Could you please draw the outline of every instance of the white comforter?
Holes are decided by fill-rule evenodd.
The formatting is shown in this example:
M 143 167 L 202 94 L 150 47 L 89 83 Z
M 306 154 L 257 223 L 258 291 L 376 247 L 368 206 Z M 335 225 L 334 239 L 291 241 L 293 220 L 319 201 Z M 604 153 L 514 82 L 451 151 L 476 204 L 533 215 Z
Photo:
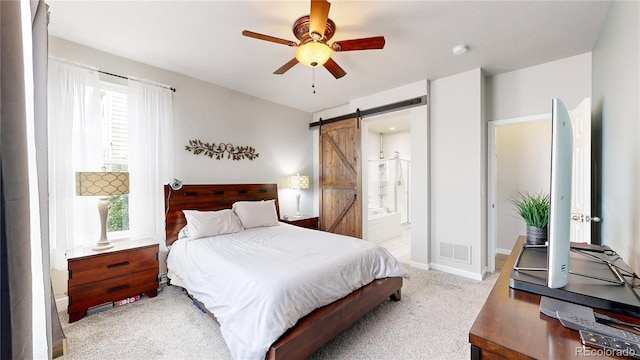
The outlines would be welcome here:
M 169 270 L 181 278 L 189 292 L 201 301 L 217 318 L 221 332 L 234 359 L 263 359 L 270 345 L 301 318 L 316 309 L 341 298 L 376 279 L 397 276 L 408 277 L 408 273 L 387 250 L 366 241 L 325 232 L 311 230 L 282 223 L 278 226 L 249 229 L 238 233 L 194 240 L 179 239 L 172 246 L 167 262 Z

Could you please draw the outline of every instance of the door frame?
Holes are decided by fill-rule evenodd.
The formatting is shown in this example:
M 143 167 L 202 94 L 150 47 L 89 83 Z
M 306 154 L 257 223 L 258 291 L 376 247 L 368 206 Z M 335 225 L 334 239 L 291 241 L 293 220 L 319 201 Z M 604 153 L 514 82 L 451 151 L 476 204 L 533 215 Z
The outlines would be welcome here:
M 488 150 L 487 154 L 488 176 L 487 212 L 488 216 L 487 237 L 488 235 L 488 257 L 487 262 L 488 272 L 495 272 L 495 261 L 497 242 L 497 216 L 496 212 L 497 192 L 497 172 L 495 135 L 497 127 L 521 124 L 551 120 L 551 113 L 540 114 L 499 120 L 493 120 L 488 122 Z
M 429 266 L 431 250 L 430 219 L 430 149 L 430 112 L 429 103 L 430 83 L 427 79 L 362 98 L 350 100 L 343 105 L 312 114 L 315 122 L 308 125 L 313 134 L 314 161 L 313 166 L 314 178 L 318 180 L 318 158 L 319 144 L 318 127 L 320 119 L 343 116 L 348 113 L 357 113 L 357 109 L 369 109 L 359 111 L 363 119 L 368 115 L 372 115 L 372 109 L 376 109 L 379 113 L 386 111 L 401 110 L 396 104 L 405 104 L 407 109 L 411 112 L 411 144 L 412 162 L 411 181 L 413 185 L 411 200 L 412 206 L 411 219 L 411 259 L 410 266 L 428 270 Z M 315 194 L 319 194 L 319 187 L 316 180 L 312 185 Z M 314 207 L 319 209 L 319 196 L 314 196 Z M 366 121 L 362 121 L 361 127 L 365 126 Z M 406 101 L 407 97 L 414 100 Z M 391 105 L 378 105 L 387 103 Z M 423 186 L 415 186 L 419 183 Z M 322 120 L 323 124 L 327 120 Z M 363 187 L 363 192 L 367 188 Z
M 487 264 L 490 272 L 495 272 L 495 261 L 497 241 L 497 217 L 495 205 L 497 201 L 497 185 L 495 137 L 496 128 L 502 126 L 530 123 L 541 121 L 552 121 L 552 116 L 551 112 L 542 114 L 499 120 L 488 121 L 488 196 L 487 206 L 488 220 L 487 229 L 488 245 L 488 258 Z M 591 121 L 590 117 L 591 99 L 586 98 L 581 101 L 577 107 L 569 111 L 570 118 L 574 128 L 574 141 L 577 136 L 588 137 L 587 146 L 589 152 L 584 152 L 588 159 L 586 162 L 582 159 L 584 166 L 590 166 L 592 157 L 591 150 Z M 588 212 L 587 216 L 591 217 L 591 198 L 592 194 L 591 186 L 592 176 L 590 168 L 588 172 L 583 172 L 580 176 L 583 182 L 588 182 L 589 186 L 584 195 L 588 197 L 587 202 L 587 208 L 580 211 L 584 212 Z M 589 119 L 581 124 L 581 131 L 576 132 L 576 116 L 584 115 L 585 111 L 589 112 Z M 577 241 L 582 241 L 591 242 L 591 231 L 584 231 L 589 234 L 582 237 Z M 574 170 L 574 178 L 571 186 L 576 187 L 576 175 Z M 572 220 L 572 237 L 574 232 L 574 224 Z M 572 201 L 572 212 L 574 209 L 574 204 L 575 198 Z M 573 161 L 576 165 L 575 157 Z

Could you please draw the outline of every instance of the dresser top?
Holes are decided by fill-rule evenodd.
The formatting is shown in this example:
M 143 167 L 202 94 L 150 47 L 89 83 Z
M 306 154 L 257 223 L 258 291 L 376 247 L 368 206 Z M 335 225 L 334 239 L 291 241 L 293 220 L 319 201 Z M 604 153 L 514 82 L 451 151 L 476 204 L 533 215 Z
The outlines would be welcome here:
M 115 246 L 105 250 L 97 251 L 92 249 L 95 245 L 79 247 L 67 250 L 66 254 L 68 260 L 72 259 L 109 253 L 119 251 L 132 249 L 152 245 L 157 245 L 158 243 L 152 239 L 148 238 L 138 239 L 133 240 L 129 239 L 119 239 L 109 241 Z

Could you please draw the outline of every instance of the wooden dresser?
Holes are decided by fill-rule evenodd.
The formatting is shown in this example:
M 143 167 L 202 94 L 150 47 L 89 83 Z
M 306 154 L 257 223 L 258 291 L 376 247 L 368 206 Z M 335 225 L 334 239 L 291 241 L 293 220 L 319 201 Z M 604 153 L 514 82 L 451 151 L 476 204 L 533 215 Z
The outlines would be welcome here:
M 95 251 L 88 247 L 74 249 L 67 252 L 68 268 L 68 293 L 69 303 L 68 308 L 69 322 L 74 322 L 85 316 L 89 308 L 144 293 L 149 297 L 157 296 L 159 267 L 158 258 L 159 245 L 151 239 L 142 239 L 140 240 L 131 240 L 111 241 L 115 246 L 111 249 L 100 251 Z
M 509 287 L 509 277 L 519 251 L 525 241 L 525 237 L 521 236 L 516 243 L 498 279 L 484 305 L 480 311 L 469 333 L 469 340 L 471 347 L 471 359 L 580 359 L 586 357 L 577 331 L 563 327 L 557 320 L 540 313 L 539 307 L 541 296 L 537 294 L 515 289 Z M 630 317 L 599 310 L 599 312 L 636 324 L 639 320 Z

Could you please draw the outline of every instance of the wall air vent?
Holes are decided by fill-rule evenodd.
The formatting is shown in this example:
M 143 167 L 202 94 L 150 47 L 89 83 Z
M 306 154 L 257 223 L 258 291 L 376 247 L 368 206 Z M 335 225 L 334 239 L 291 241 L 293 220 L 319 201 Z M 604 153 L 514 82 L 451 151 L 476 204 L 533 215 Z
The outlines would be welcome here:
M 464 245 L 456 244 L 445 242 L 441 242 L 440 247 L 439 256 L 442 258 L 452 260 L 469 264 L 471 263 L 471 256 L 470 258 L 471 249 L 470 245 Z

